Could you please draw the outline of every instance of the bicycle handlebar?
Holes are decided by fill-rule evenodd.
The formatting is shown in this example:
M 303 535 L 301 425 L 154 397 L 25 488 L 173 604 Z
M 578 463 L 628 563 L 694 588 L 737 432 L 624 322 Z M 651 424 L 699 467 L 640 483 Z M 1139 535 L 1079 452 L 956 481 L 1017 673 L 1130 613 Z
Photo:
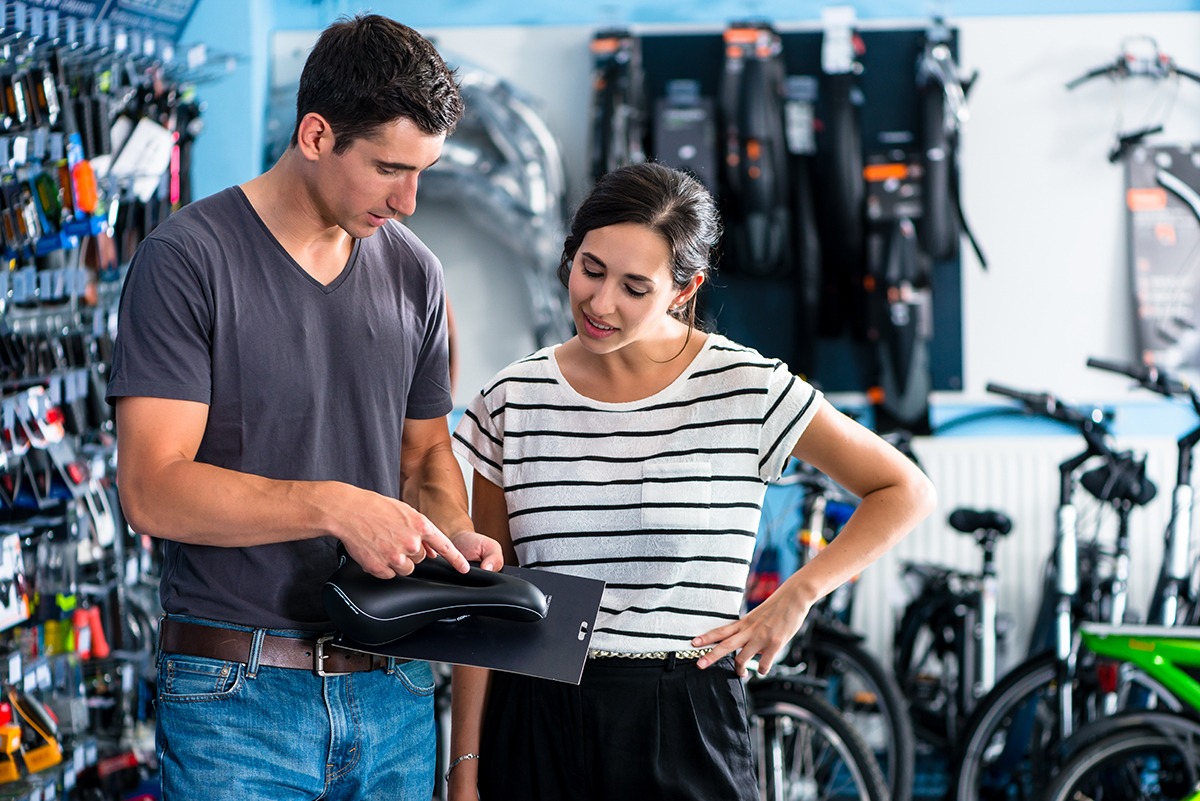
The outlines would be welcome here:
M 1179 66 L 1173 59 L 1160 51 L 1153 39 L 1146 38 L 1148 45 L 1154 49 L 1151 53 L 1139 53 L 1129 48 L 1111 62 L 1093 68 L 1066 82 L 1065 88 L 1071 90 L 1090 80 L 1101 77 L 1120 79 L 1139 76 L 1162 79 L 1176 75 L 1200 83 L 1200 75 L 1193 71 Z
M 1191 383 L 1184 379 L 1178 378 L 1162 368 L 1136 363 L 1117 362 L 1091 357 L 1087 361 L 1087 366 L 1127 376 L 1135 381 L 1144 388 L 1166 397 L 1185 396 L 1190 400 L 1196 413 L 1200 416 L 1200 397 Z
M 1123 363 L 1094 358 L 1088 358 L 1087 366 L 1124 375 L 1136 381 L 1147 389 L 1168 396 L 1189 394 L 1192 386 L 1186 381 L 1175 378 L 1166 371 L 1159 368 L 1138 363 Z
M 1094 409 L 1088 415 L 1078 409 L 1064 403 L 1052 394 L 1044 392 L 1034 393 L 990 382 L 986 386 L 987 391 L 1019 401 L 1030 414 L 1049 418 L 1069 425 L 1083 435 L 1092 453 L 1113 456 L 1115 452 L 1106 441 L 1108 431 L 1104 413 L 1099 409 Z
M 1075 409 L 1064 405 L 1053 395 L 1049 393 L 1034 393 L 990 382 L 986 386 L 986 390 L 992 393 L 1011 398 L 1022 403 L 1030 413 L 1073 424 L 1080 423 L 1087 418 Z

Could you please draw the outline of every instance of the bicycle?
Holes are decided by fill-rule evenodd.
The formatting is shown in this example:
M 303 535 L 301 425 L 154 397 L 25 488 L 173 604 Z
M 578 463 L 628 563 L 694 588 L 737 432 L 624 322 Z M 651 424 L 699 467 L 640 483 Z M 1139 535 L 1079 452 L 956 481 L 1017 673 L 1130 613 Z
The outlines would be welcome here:
M 917 583 L 918 589 L 902 614 L 893 649 L 893 669 L 909 702 L 918 738 L 944 754 L 952 748 L 975 705 L 995 684 L 1002 625 L 997 606 L 998 578 L 994 559 L 997 542 L 1011 531 L 1012 522 L 999 511 L 958 508 L 951 513 L 948 523 L 956 531 L 973 536 L 982 551 L 982 565 L 978 574 L 936 565 L 907 562 L 902 566 L 904 578 Z
M 1095 801 L 1200 801 L 1200 632 L 1175 626 L 1122 626 L 1085 624 L 1080 632 L 1084 645 L 1096 654 L 1132 663 L 1161 682 L 1189 707 L 1184 711 L 1136 710 L 1096 722 L 1078 731 L 1075 751 L 1058 772 L 1045 795 L 1046 801 L 1075 801 L 1086 798 Z
M 863 637 L 849 626 L 853 600 L 853 582 L 849 582 L 821 600 L 810 612 L 806 620 L 773 669 L 774 692 L 782 696 L 790 690 L 809 694 L 815 687 L 854 727 L 875 757 L 890 790 L 891 801 L 909 801 L 912 795 L 915 771 L 915 740 L 907 702 L 900 686 L 885 664 L 862 645 Z M 797 462 L 794 470 L 778 480 L 776 484 L 798 486 L 804 490 L 796 539 L 798 567 L 806 563 L 839 531 L 859 500 L 811 466 Z
M 1102 620 L 1119 624 L 1125 616 L 1129 559 L 1128 517 L 1132 509 L 1148 502 L 1156 491 L 1144 473 L 1144 460 L 1112 446 L 1104 412 L 1095 408 L 1086 413 L 1068 406 L 1049 393 L 1031 393 L 989 383 L 989 391 L 1015 399 L 1030 413 L 1065 423 L 1084 437 L 1086 447 L 1060 464 L 1059 498 L 1056 516 L 1056 541 L 1047 580 L 1047 616 L 1036 629 L 1028 659 L 1008 672 L 980 702 L 966 724 L 952 777 L 952 798 L 962 801 L 1010 797 L 1035 798 L 1055 768 L 1060 748 L 1088 712 L 1094 715 L 1101 705 L 1096 699 L 1114 698 L 1142 678 L 1128 675 L 1121 687 L 1101 687 L 1091 664 L 1079 665 L 1074 633 L 1080 620 Z M 1092 567 L 1081 571 L 1077 508 L 1074 503 L 1075 488 L 1080 485 L 1098 500 L 1117 511 L 1117 532 L 1112 575 L 1102 579 Z M 1144 691 L 1157 696 L 1165 693 L 1151 681 Z M 1097 459 L 1100 465 L 1080 474 L 1083 467 Z
M 1189 566 L 1193 520 L 1194 492 L 1191 480 L 1194 450 L 1200 439 L 1200 424 L 1177 438 L 1176 477 L 1172 497 L 1172 510 L 1164 537 L 1164 556 L 1149 608 L 1149 620 L 1167 627 L 1185 621 L 1192 625 L 1200 624 L 1200 564 Z M 1140 386 L 1167 398 L 1185 397 L 1196 416 L 1200 421 L 1200 395 L 1190 383 L 1161 368 L 1137 363 L 1120 363 L 1089 357 L 1088 366 L 1126 376 L 1138 382 Z

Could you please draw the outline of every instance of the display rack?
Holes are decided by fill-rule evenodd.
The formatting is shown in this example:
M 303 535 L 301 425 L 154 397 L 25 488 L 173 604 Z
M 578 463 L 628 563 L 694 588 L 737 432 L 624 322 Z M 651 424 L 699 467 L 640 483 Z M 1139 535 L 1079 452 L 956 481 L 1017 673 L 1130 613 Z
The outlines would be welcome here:
M 201 110 L 193 88 L 211 66 L 204 47 L 182 47 L 178 40 L 195 2 L 56 1 L 0 2 L 0 799 L 124 798 L 153 772 L 152 726 L 149 719 L 157 613 L 157 560 L 153 542 L 130 531 L 121 516 L 115 485 L 116 431 L 104 396 L 124 268 L 138 243 L 163 219 L 190 200 L 190 152 Z

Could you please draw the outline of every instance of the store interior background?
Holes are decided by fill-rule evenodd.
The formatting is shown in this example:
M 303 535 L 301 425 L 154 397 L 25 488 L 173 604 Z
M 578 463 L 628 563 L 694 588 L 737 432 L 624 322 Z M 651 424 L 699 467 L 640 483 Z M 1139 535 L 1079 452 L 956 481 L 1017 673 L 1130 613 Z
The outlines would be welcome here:
M 1190 410 L 1154 400 L 1116 376 L 1086 368 L 1088 356 L 1134 361 L 1138 352 L 1128 256 L 1122 168 L 1106 159 L 1119 124 L 1126 130 L 1157 116 L 1164 95 L 1149 81 L 1094 81 L 1068 92 L 1065 82 L 1116 57 L 1123 38 L 1148 34 L 1181 66 L 1200 72 L 1200 1 L 1183 0 L 973 0 L 969 1 L 861 0 L 852 4 L 862 28 L 924 28 L 935 13 L 958 31 L 958 58 L 964 74 L 978 70 L 961 150 L 963 205 L 989 262 L 985 271 L 967 247 L 962 252 L 962 388 L 933 396 L 934 421 L 945 420 L 999 402 L 984 390 L 989 381 L 1053 394 L 1116 409 L 1116 431 L 1123 445 L 1147 451 L 1160 496 L 1135 522 L 1133 596 L 1146 598 L 1157 566 L 1174 467 L 1174 438 L 1194 423 Z M 182 38 L 231 56 L 228 73 L 197 88 L 205 106 L 203 132 L 195 146 L 194 195 L 201 197 L 260 173 L 269 123 L 265 112 L 272 89 L 293 81 L 317 32 L 342 14 L 371 11 L 394 17 L 433 38 L 451 63 L 462 59 L 492 71 L 532 97 L 563 150 L 572 206 L 588 189 L 589 40 L 598 29 L 624 25 L 635 33 L 718 32 L 731 20 L 767 19 L 780 31 L 820 30 L 821 2 L 688 2 L 496 2 L 415 3 L 410 0 L 200 0 Z M 959 505 L 1007 507 L 1016 524 L 1012 539 L 999 547 L 1002 600 L 1017 621 L 1012 657 L 1019 658 L 1043 563 L 1053 543 L 1056 460 L 1079 446 L 1064 432 L 1010 419 L 959 429 L 954 437 L 930 437 L 915 446 L 940 489 L 939 511 L 860 582 L 858 621 L 878 649 L 890 642 L 892 615 L 880 613 L 897 602 L 899 561 L 923 558 L 977 569 L 975 546 L 945 526 L 947 511 Z M 498 368 L 534 349 L 526 293 L 512 256 L 451 203 L 421 203 L 410 224 L 441 258 L 457 320 L 461 358 L 456 404 L 461 407 Z M 1157 143 L 1200 143 L 1200 84 L 1182 80 Z M 769 496 L 763 525 L 787 530 L 788 503 Z M 850 396 L 834 400 L 849 407 L 863 400 Z

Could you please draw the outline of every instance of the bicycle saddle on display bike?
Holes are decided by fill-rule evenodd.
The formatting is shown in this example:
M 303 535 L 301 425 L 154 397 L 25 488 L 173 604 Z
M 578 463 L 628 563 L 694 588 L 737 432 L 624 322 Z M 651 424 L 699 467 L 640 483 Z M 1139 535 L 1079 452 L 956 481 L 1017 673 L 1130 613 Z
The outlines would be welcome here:
M 443 559 L 427 559 L 417 564 L 410 575 L 384 579 L 373 576 L 343 554 L 339 565 L 322 589 L 325 608 L 334 624 L 342 634 L 364 645 L 379 646 L 394 642 L 438 621 L 451 621 L 474 615 L 523 622 L 535 622 L 545 618 L 548 610 L 548 597 L 529 581 L 513 576 L 472 566 L 468 573 L 459 573 Z

